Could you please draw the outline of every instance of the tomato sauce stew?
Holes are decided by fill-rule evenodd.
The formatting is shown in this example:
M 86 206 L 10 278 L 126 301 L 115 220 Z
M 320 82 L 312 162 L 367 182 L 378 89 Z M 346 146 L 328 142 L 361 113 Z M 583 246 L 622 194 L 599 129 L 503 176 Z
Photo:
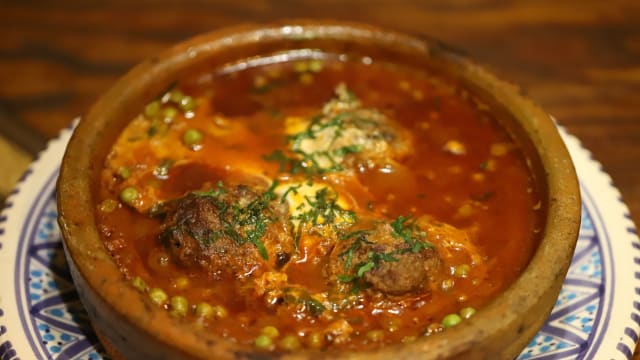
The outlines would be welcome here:
M 103 167 L 97 203 L 97 220 L 104 243 L 133 287 L 178 319 L 260 351 L 284 352 L 299 349 L 369 349 L 428 336 L 463 322 L 504 289 L 524 270 L 539 240 L 544 223 L 540 196 L 521 148 L 500 125 L 490 107 L 458 83 L 428 71 L 361 58 L 360 60 L 316 53 L 317 57 L 239 63 L 185 77 L 143 108 L 117 139 Z

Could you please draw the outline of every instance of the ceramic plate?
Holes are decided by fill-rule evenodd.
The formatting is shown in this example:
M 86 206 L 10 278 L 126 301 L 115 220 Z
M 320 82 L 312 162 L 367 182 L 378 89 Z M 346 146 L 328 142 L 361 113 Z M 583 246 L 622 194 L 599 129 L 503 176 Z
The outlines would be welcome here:
M 29 359 L 98 359 L 107 357 L 92 330 L 68 272 L 56 221 L 55 184 L 63 152 L 71 133 L 67 128 L 48 147 L 31 166 L 9 198 L 0 218 L 0 337 L 0 360 Z M 610 178 L 582 147 L 576 138 L 562 132 L 575 163 L 581 183 L 583 201 L 581 230 L 572 264 L 556 304 L 545 325 L 517 359 L 630 359 L 637 340 L 640 328 L 640 245 L 627 209 Z

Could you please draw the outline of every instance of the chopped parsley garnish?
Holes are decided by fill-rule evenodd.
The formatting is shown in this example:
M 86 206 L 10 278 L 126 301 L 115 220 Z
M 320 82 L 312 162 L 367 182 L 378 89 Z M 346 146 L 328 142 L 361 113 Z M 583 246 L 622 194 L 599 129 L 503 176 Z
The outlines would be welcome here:
M 354 267 L 354 275 L 338 275 L 337 277 L 338 281 L 345 283 L 352 283 L 353 286 L 351 290 L 352 293 L 356 293 L 362 289 L 368 287 L 368 284 L 363 280 L 366 273 L 378 267 L 381 262 L 396 262 L 399 260 L 394 256 L 402 252 L 398 250 L 395 250 L 387 253 L 379 253 L 371 251 L 367 253 L 367 260 L 357 263 Z M 347 257 L 352 256 L 352 252 L 347 252 Z M 349 257 L 348 261 L 352 260 Z
M 223 198 L 228 192 L 223 183 L 218 181 L 216 188 L 206 191 L 193 192 L 194 196 L 209 197 L 214 199 L 221 223 L 221 228 L 216 230 L 208 229 L 196 235 L 186 224 L 180 224 L 167 231 L 174 231 L 185 232 L 205 246 L 210 245 L 224 235 L 230 238 L 238 244 L 252 243 L 257 249 L 263 259 L 268 260 L 268 254 L 264 245 L 261 240 L 265 234 L 268 226 L 275 218 L 269 206 L 277 197 L 274 191 L 278 181 L 274 181 L 266 191 L 246 205 L 241 207 L 238 203 L 231 203 Z
M 304 306 L 312 315 L 317 316 L 321 315 L 326 309 L 326 307 L 319 301 L 310 296 L 307 298 L 301 299 L 300 301 Z
M 281 197 L 281 198 L 280 202 L 283 203 L 286 201 L 287 196 L 291 193 L 295 194 L 299 193 L 297 191 L 301 186 L 302 188 L 303 184 L 299 184 L 297 185 L 291 186 L 285 191 Z
M 281 150 L 276 150 L 262 158 L 266 160 L 279 163 L 279 171 L 294 174 L 302 173 L 308 176 L 319 175 L 331 172 L 337 172 L 345 169 L 342 164 L 345 156 L 361 152 L 365 146 L 358 143 L 361 139 L 345 138 L 345 131 L 355 129 L 361 132 L 367 127 L 377 127 L 378 123 L 371 115 L 371 110 L 362 109 L 357 98 L 342 85 L 337 88 L 337 97 L 329 101 L 322 112 L 311 117 L 308 126 L 303 131 L 287 136 L 287 144 L 289 149 L 286 153 Z M 338 108 L 337 113 L 333 110 L 327 110 L 333 107 Z M 374 133 L 369 136 L 376 137 Z M 312 145 L 308 141 L 313 141 Z
M 357 230 L 344 235 L 340 236 L 339 240 L 347 240 L 355 238 L 355 239 L 347 250 L 346 250 L 338 255 L 345 258 L 345 269 L 350 269 L 353 257 L 353 253 L 360 247 L 362 243 L 372 244 L 372 242 L 368 241 L 366 237 L 370 232 L 370 230 Z
M 224 184 L 221 180 L 216 183 L 216 188 L 205 191 L 197 191 L 191 192 L 195 195 L 202 196 L 218 197 L 226 193 L 226 189 L 224 188 Z
M 351 274 L 338 275 L 337 278 L 340 282 L 353 284 L 352 292 L 356 292 L 368 285 L 363 280 L 364 275 L 368 272 L 379 267 L 382 262 L 398 262 L 397 256 L 408 253 L 418 253 L 424 249 L 433 248 L 432 244 L 423 240 L 426 236 L 426 232 L 422 231 L 411 217 L 406 217 L 400 216 L 388 224 L 391 226 L 393 236 L 402 239 L 406 246 L 391 251 L 385 252 L 368 251 L 365 260 L 359 262 L 352 266 L 355 252 L 366 245 L 373 245 L 376 243 L 366 238 L 374 230 L 357 230 L 340 236 L 340 240 L 352 242 L 348 248 L 338 255 L 344 258 L 344 269 Z
M 326 309 L 322 302 L 314 298 L 309 294 L 307 290 L 300 288 L 294 287 L 290 287 L 285 289 L 284 301 L 289 304 L 296 306 L 298 306 L 300 311 L 305 311 L 309 313 L 314 316 L 320 316 Z
M 292 217 L 292 220 L 298 220 L 302 223 L 313 225 L 325 225 L 334 224 L 337 218 L 342 218 L 350 223 L 354 223 L 357 219 L 356 215 L 353 211 L 344 209 L 337 204 L 338 197 L 336 193 L 325 187 L 317 191 L 313 197 L 305 196 L 305 201 L 309 206 L 310 209 L 296 216 Z
M 297 249 L 301 236 L 302 230 L 304 226 L 316 226 L 335 225 L 337 219 L 341 219 L 346 223 L 351 224 L 357 222 L 357 217 L 354 211 L 344 209 L 337 203 L 338 195 L 334 192 L 325 187 L 315 192 L 314 196 L 304 196 L 304 203 L 299 205 L 300 210 L 308 206 L 307 210 L 289 218 L 294 221 L 299 221 L 294 239 Z M 288 190 L 296 191 L 298 189 L 291 189 Z
M 269 208 L 269 203 L 277 198 L 274 190 L 277 185 L 277 181 L 274 181 L 271 185 L 261 196 L 254 200 L 244 207 L 240 207 L 237 203 L 233 205 L 231 221 L 227 221 L 226 217 L 222 217 L 225 224 L 225 233 L 233 238 L 239 244 L 250 242 L 254 244 L 263 258 L 268 260 L 268 255 L 265 247 L 261 240 L 265 233 L 268 225 L 273 219 L 273 215 Z M 238 226 L 246 232 L 244 238 L 237 230 Z
M 281 150 L 275 150 L 271 153 L 263 156 L 263 159 L 270 162 L 274 162 L 279 164 L 278 172 L 287 172 L 293 174 L 304 174 L 308 176 L 321 175 L 326 173 L 342 171 L 344 168 L 341 163 L 341 159 L 348 154 L 352 154 L 361 151 L 362 146 L 358 145 L 349 145 L 330 150 L 317 151 L 310 153 L 295 149 L 292 153 L 299 156 L 288 156 Z M 323 160 L 329 161 L 330 166 L 322 166 Z
M 415 222 L 415 220 L 410 216 L 407 217 L 399 216 L 394 221 L 389 224 L 392 226 L 394 236 L 402 238 L 406 244 L 410 246 L 410 251 L 414 253 L 419 253 L 422 249 L 433 248 L 432 244 L 422 240 L 426 238 L 426 232 L 422 231 Z

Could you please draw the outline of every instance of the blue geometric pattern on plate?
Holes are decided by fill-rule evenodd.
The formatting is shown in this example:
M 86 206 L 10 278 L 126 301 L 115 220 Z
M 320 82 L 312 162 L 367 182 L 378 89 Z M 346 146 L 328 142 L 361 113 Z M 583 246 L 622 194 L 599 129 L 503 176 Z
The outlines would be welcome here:
M 33 322 L 37 334 L 26 334 L 38 337 L 30 342 L 37 345 L 52 359 L 104 359 L 108 358 L 92 330 L 87 316 L 76 293 L 65 261 L 60 232 L 57 226 L 55 196 L 49 194 L 47 200 L 43 202 L 40 209 L 32 209 L 37 218 L 26 245 L 27 253 L 26 269 L 15 269 L 26 275 L 24 288 L 28 293 L 28 304 L 22 315 L 24 320 Z M 601 311 L 601 300 L 603 280 L 600 238 L 594 228 L 591 213 L 583 207 L 580 235 L 571 267 L 555 306 L 547 322 L 517 359 L 555 359 L 580 358 L 588 347 L 593 325 Z
M 38 339 L 34 339 L 43 349 L 48 356 L 55 359 L 88 359 L 93 360 L 107 358 L 90 325 L 88 317 L 78 297 L 67 266 L 61 241 L 61 234 L 56 222 L 57 214 L 55 196 L 50 196 L 41 210 L 35 224 L 35 230 L 32 234 L 27 245 L 28 260 L 26 266 L 28 297 L 28 311 L 37 331 Z
M 574 256 L 569 270 L 558 298 L 550 316 L 545 324 L 519 356 L 517 360 L 532 359 L 565 359 L 569 356 L 582 357 L 587 349 L 594 323 L 601 312 L 601 304 L 603 284 L 603 278 L 600 240 L 593 225 L 593 220 L 587 209 L 583 205 L 581 229 Z

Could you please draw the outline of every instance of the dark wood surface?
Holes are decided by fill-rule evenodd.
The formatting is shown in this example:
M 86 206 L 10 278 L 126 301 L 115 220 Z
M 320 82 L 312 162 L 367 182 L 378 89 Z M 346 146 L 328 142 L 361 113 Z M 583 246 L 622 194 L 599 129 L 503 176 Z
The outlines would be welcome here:
M 522 85 L 528 94 L 573 134 L 577 136 L 612 177 L 630 208 L 633 220 L 640 225 L 640 1 L 569 1 L 546 0 L 523 2 L 491 0 L 386 1 L 310 0 L 205 1 L 201 0 L 113 1 L 93 1 L 78 0 L 43 3 L 23 0 L 1 2 L 0 12 L 0 134 L 32 153 L 43 145 L 43 141 L 52 137 L 74 117 L 85 112 L 90 104 L 134 64 L 183 39 L 224 26 L 247 22 L 259 22 L 285 18 L 327 18 L 363 21 L 413 33 L 429 34 L 466 51 L 472 57 L 506 79 Z M 0 162 L 11 160 L 0 155 Z

